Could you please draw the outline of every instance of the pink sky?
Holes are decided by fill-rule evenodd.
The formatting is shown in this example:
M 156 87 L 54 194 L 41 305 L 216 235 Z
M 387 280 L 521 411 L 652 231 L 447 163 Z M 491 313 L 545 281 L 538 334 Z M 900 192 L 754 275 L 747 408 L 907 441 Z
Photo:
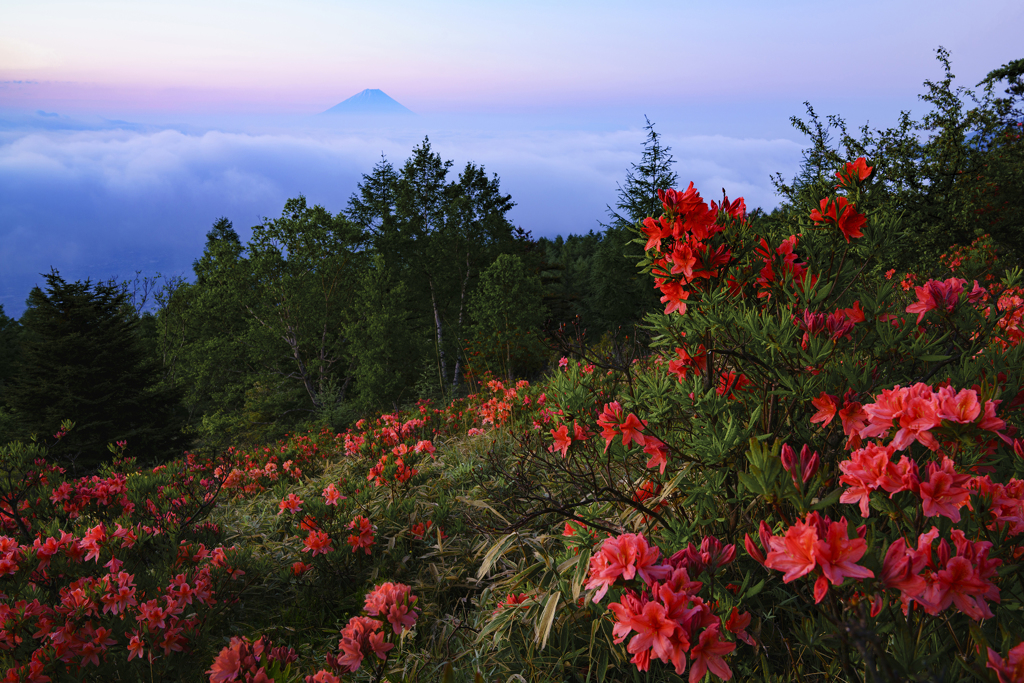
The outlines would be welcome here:
M 786 2 L 487 2 L 330 2 L 326 0 L 199 2 L 195 0 L 123 2 L 37 0 L 5 7 L 0 40 L 0 107 L 88 112 L 112 116 L 124 111 L 315 113 L 365 88 L 380 88 L 416 112 L 538 110 L 573 106 L 598 107 L 653 101 L 684 105 L 705 100 L 749 103 L 768 98 L 816 99 L 860 93 L 871 99 L 918 91 L 923 75 L 934 72 L 933 51 L 940 44 L 950 49 L 963 83 L 973 85 L 990 70 L 1019 56 L 1019 27 L 1024 24 L 1024 5 L 1017 1 L 977 0 L 965 14 L 963 2 L 946 0 L 868 1 L 856 3 Z

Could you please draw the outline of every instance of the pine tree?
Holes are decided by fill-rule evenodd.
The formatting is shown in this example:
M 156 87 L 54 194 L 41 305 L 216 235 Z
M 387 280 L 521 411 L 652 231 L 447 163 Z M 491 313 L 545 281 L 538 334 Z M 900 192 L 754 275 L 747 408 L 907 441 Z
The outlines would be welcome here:
M 639 273 L 636 264 L 643 256 L 640 246 L 630 243 L 637 235 L 637 224 L 647 217 L 660 215 L 662 206 L 657 194 L 658 190 L 673 188 L 678 184 L 678 177 L 673 168 L 674 161 L 670 147 L 663 145 L 653 123 L 645 117 L 647 134 L 640 163 L 633 163 L 627 171 L 625 183 L 618 187 L 618 198 L 614 209 L 608 205 L 609 222 L 601 226 L 605 228 L 591 263 L 588 307 L 596 313 L 595 320 L 600 331 L 610 331 L 620 326 L 638 322 L 648 312 L 654 310 L 658 300 L 647 276 Z
M 177 419 L 178 393 L 160 384 L 160 365 L 143 351 L 139 335 L 139 320 L 123 288 L 112 283 L 66 282 L 55 269 L 45 276 L 47 291 L 34 287 L 21 320 L 22 332 L 18 369 L 5 398 L 25 434 L 48 437 L 58 431 L 62 420 L 72 420 L 76 426 L 50 453 L 56 460 L 75 471 L 91 471 L 110 456 L 107 443 L 127 440 L 129 453 L 149 462 L 179 453 L 183 443 Z
M 618 197 L 615 209 L 607 207 L 609 222 L 601 226 L 606 228 L 625 229 L 631 228 L 648 216 L 659 216 L 661 211 L 661 203 L 657 196 L 657 191 L 676 187 L 679 177 L 673 169 L 674 160 L 671 154 L 671 147 L 663 146 L 659 136 L 650 120 L 645 117 L 647 135 L 640 164 L 633 163 L 627 171 L 625 185 L 618 185 Z

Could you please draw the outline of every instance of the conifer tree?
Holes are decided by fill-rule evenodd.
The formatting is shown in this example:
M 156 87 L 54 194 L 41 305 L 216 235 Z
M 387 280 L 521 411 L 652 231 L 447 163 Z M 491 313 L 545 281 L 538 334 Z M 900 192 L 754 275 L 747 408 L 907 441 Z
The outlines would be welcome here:
M 637 224 L 647 217 L 660 215 L 661 205 L 657 191 L 676 187 L 678 180 L 670 147 L 664 146 L 652 122 L 645 117 L 647 134 L 640 162 L 631 164 L 626 173 L 626 182 L 618 187 L 618 196 L 615 208 L 607 207 L 609 222 L 602 225 L 605 229 L 591 262 L 589 296 L 591 300 L 588 308 L 595 312 L 598 329 L 606 331 L 637 322 L 659 302 L 647 276 L 637 272 L 636 263 L 643 257 L 642 248 L 630 242 L 636 237 Z
M 51 450 L 52 457 L 74 471 L 91 471 L 111 455 L 106 444 L 126 440 L 129 454 L 151 462 L 180 452 L 182 441 L 177 411 L 178 395 L 160 383 L 160 366 L 144 352 L 139 336 L 139 319 L 122 288 L 112 283 L 66 282 L 55 269 L 45 275 L 46 291 L 36 287 L 31 291 L 21 323 L 23 329 L 17 373 L 5 397 L 24 433 L 47 437 L 57 432 L 63 419 L 74 421 L 76 427 Z
M 546 315 L 540 278 L 529 272 L 519 255 L 501 254 L 482 274 L 478 285 L 470 297 L 469 308 L 475 323 L 475 337 L 478 358 L 486 368 L 509 380 L 522 375 L 533 365 L 539 365 L 542 346 L 539 336 L 540 326 Z

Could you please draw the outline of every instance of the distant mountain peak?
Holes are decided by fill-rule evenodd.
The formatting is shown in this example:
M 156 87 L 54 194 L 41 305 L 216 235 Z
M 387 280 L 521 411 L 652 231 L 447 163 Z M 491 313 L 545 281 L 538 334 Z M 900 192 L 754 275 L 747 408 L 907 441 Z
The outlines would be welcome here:
M 345 100 L 324 112 L 324 114 L 386 115 L 413 115 L 411 111 L 379 89 L 366 89 Z

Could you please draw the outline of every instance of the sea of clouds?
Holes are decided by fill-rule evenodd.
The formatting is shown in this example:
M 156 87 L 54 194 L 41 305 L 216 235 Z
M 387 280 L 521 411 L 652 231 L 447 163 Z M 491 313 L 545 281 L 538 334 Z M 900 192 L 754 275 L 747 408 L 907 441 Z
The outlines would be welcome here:
M 360 180 L 383 156 L 399 167 L 425 135 L 441 158 L 453 160 L 452 178 L 470 161 L 499 176 L 502 188 L 517 204 L 511 213 L 512 221 L 539 238 L 598 230 L 631 163 L 639 162 L 645 136 L 642 126 L 576 130 L 570 125 L 512 126 L 479 120 L 423 119 L 382 127 L 347 125 L 321 118 L 220 125 L 163 125 L 77 119 L 40 112 L 0 118 L 0 302 L 8 315 L 20 316 L 30 288 L 42 282 L 40 274 L 56 267 L 67 280 L 126 278 L 141 270 L 144 275 L 190 275 L 192 261 L 202 253 L 206 233 L 217 218 L 227 216 L 245 240 L 252 226 L 279 215 L 286 200 L 301 195 L 333 212 L 343 210 Z M 736 138 L 719 135 L 687 135 L 659 126 L 663 141 L 670 146 L 682 184 L 692 180 L 708 200 L 719 198 L 724 187 L 730 197 L 745 196 L 748 207 L 772 208 L 778 203 L 768 176 L 777 171 L 789 178 L 798 169 L 803 142 L 782 137 Z

